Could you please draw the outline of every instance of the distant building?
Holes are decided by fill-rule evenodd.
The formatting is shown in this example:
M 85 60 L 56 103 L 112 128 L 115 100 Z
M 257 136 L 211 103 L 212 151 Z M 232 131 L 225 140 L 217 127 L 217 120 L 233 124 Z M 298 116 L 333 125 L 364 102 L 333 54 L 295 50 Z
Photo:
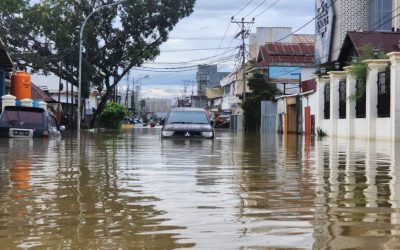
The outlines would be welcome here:
M 196 75 L 197 89 L 197 95 L 200 96 L 205 96 L 206 94 L 206 88 L 212 88 L 218 86 L 220 82 L 223 78 L 229 74 L 228 72 L 218 72 L 217 67 L 217 65 L 198 65 L 198 70 Z
M 147 114 L 152 114 L 158 112 L 169 112 L 171 109 L 171 100 L 169 99 L 150 98 L 147 98 L 145 99 L 145 103 L 144 112 Z
M 251 33 L 249 37 L 250 60 L 256 58 L 258 54 L 259 48 L 267 43 L 275 42 L 284 43 L 314 43 L 315 39 L 313 34 L 307 35 L 309 34 L 293 34 L 292 27 L 256 27 L 256 33 Z

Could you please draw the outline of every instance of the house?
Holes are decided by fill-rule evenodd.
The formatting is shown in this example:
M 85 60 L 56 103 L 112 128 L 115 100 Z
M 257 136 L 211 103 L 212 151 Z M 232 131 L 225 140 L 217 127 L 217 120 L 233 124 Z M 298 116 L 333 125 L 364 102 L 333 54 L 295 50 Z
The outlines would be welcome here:
M 0 38 L 0 96 L 7 94 L 6 89 L 7 84 L 8 86 L 10 85 L 10 81 L 8 77 L 7 77 L 15 68 L 13 63 L 8 53 L 2 40 Z
M 263 74 L 269 83 L 275 84 L 282 94 L 276 97 L 277 103 L 277 131 L 287 133 L 304 133 L 307 124 L 307 133 L 312 133 L 311 128 L 312 121 L 311 120 L 315 112 L 309 105 L 311 103 L 309 95 L 316 91 L 311 86 L 313 81 L 315 69 L 314 54 L 314 43 L 310 43 L 307 39 L 305 43 L 267 43 L 263 46 L 261 46 L 254 67 L 249 70 L 249 72 Z
M 398 45 L 400 38 L 400 33 L 396 32 L 349 32 L 346 37 L 347 45 L 341 49 L 339 59 L 341 63 L 349 63 L 350 58 L 359 57 L 362 52 L 361 48 L 366 44 L 383 52 L 388 52 L 388 59 L 371 59 L 364 61 L 367 65 L 367 73 L 366 82 L 363 82 L 358 78 L 350 73 L 351 66 L 340 68 L 317 77 L 317 91 L 316 89 L 317 102 L 316 127 L 333 137 L 358 138 L 388 140 L 398 140 L 400 137 L 400 104 L 397 97 L 400 93 L 400 90 L 396 83 L 400 81 L 400 51 Z

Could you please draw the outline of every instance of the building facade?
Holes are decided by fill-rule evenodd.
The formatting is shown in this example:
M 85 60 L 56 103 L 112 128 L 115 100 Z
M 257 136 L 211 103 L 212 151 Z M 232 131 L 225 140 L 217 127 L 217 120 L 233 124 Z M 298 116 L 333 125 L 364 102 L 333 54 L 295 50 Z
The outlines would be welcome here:
M 400 89 L 397 83 L 400 79 L 400 52 L 392 52 L 388 54 L 389 59 L 375 59 L 367 60 L 368 70 L 367 79 L 365 85 L 365 97 L 361 96 L 353 97 L 358 90 L 359 83 L 354 75 L 350 74 L 348 66 L 344 71 L 330 71 L 328 75 L 323 75 L 317 78 L 317 111 L 316 126 L 330 136 L 337 137 L 388 140 L 398 140 L 400 137 L 400 101 L 395 97 L 400 95 Z
M 217 67 L 217 65 L 198 65 L 198 70 L 196 74 L 197 94 L 199 96 L 205 96 L 206 94 L 206 88 L 209 88 L 218 87 L 221 79 L 222 79 L 230 73 L 226 72 L 218 72 Z
M 400 31 L 400 0 L 348 0 L 344 1 L 324 0 L 316 0 L 316 37 L 315 58 L 317 64 L 323 64 L 337 60 L 340 50 L 343 45 L 344 40 L 348 31 Z

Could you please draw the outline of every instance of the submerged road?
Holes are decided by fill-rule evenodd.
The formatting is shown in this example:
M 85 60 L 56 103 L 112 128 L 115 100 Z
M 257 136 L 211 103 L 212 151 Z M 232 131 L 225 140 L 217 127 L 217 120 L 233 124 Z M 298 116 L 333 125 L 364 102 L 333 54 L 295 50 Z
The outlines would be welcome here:
M 228 131 L 217 131 L 215 140 L 161 140 L 159 128 L 134 128 L 118 133 L 102 132 L 82 134 L 82 143 L 79 148 L 74 137 L 65 136 L 61 139 L 50 140 L 0 139 L 0 245 L 2 249 L 28 248 L 97 249 L 167 249 L 184 248 L 207 249 L 275 248 L 324 249 L 329 248 L 400 249 L 400 180 L 399 145 L 379 142 L 335 140 L 330 138 L 319 140 L 306 137 L 232 133 Z

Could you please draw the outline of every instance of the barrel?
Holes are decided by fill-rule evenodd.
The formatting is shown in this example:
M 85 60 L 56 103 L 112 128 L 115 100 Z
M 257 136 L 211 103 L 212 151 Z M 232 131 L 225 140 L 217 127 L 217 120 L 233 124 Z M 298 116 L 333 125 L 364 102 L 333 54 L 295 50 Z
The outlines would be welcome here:
M 23 99 L 27 98 L 31 99 L 31 76 L 25 72 L 23 71 L 17 71 L 12 75 L 11 80 L 11 89 L 12 95 L 13 95 L 18 99 Z

